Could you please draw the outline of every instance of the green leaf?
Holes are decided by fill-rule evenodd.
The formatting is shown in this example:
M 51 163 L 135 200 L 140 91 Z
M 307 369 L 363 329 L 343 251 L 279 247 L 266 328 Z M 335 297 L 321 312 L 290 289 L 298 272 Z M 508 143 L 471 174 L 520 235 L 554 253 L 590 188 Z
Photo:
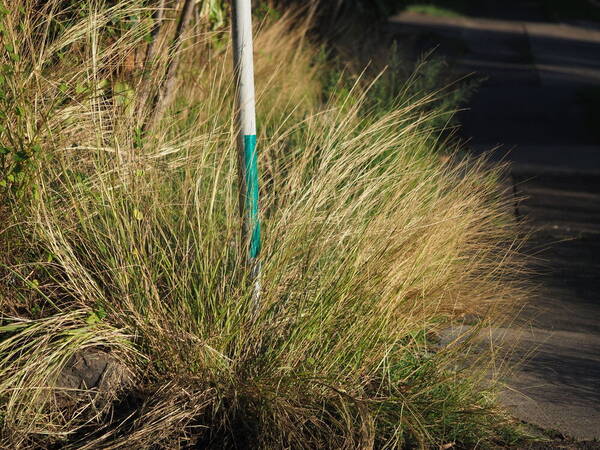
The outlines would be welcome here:
M 96 314 L 101 320 L 107 317 L 107 313 L 103 305 L 99 304 L 98 303 L 96 310 Z
M 13 156 L 14 160 L 17 162 L 22 162 L 26 161 L 31 157 L 26 152 L 22 151 L 17 151 Z
M 110 87 L 110 82 L 108 79 L 104 78 L 98 82 L 97 87 L 98 90 L 102 91 Z
M 92 325 L 102 321 L 107 315 L 106 311 L 102 305 L 98 304 L 97 303 L 96 309 L 92 312 L 89 315 L 86 319 L 86 323 L 89 325 Z
M 143 218 L 143 213 L 139 210 L 136 207 L 133 211 L 133 215 L 136 220 L 141 221 Z
M 138 127 L 134 131 L 134 148 L 139 149 L 143 148 L 144 142 L 144 133 L 143 129 Z
M 86 318 L 86 322 L 88 325 L 92 325 L 97 323 L 101 320 L 95 312 L 93 312 L 89 314 L 90 315 Z

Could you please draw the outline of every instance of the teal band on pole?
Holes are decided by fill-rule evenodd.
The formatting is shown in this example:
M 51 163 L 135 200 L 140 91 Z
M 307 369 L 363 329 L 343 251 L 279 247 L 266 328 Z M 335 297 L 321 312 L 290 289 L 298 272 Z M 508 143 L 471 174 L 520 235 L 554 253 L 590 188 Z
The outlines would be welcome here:
M 246 190 L 245 203 L 245 207 L 246 213 L 249 217 L 248 224 L 248 231 L 250 234 L 250 258 L 256 258 L 259 256 L 261 247 L 261 232 L 259 216 L 259 194 L 258 171 L 258 161 L 257 142 L 256 135 L 244 135 L 244 150 Z

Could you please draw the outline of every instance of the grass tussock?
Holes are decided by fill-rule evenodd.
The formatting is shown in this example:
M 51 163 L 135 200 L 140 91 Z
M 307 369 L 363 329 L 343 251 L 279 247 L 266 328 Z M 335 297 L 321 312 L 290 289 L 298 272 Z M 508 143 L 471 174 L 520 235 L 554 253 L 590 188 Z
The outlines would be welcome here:
M 227 36 L 195 23 L 180 48 L 176 98 L 160 121 L 148 125 L 154 94 L 168 68 L 166 49 L 173 26 L 164 26 L 157 41 L 159 58 L 148 67 L 136 65 L 150 31 L 148 10 L 133 0 L 110 7 L 92 2 L 85 13 L 61 10 L 57 1 L 35 8 L 26 0 L 18 0 L 22 7 L 3 12 L 3 42 L 14 46 L 3 54 L 3 186 L 9 227 L 3 228 L 3 246 L 12 252 L 3 256 L 0 340 L 1 445 L 17 448 L 54 444 L 76 448 L 177 448 L 197 444 L 202 448 L 370 448 L 429 447 L 456 442 L 467 447 L 508 440 L 511 421 L 494 406 L 492 391 L 481 388 L 491 359 L 485 354 L 470 356 L 467 343 L 435 348 L 435 334 L 467 313 L 498 321 L 523 295 L 514 279 L 519 269 L 509 208 L 496 186 L 497 173 L 470 159 L 441 161 L 439 151 L 446 150 L 430 125 L 439 113 L 426 105 L 433 100 L 425 94 L 382 115 L 370 110 L 362 82 L 322 105 L 318 53 L 305 35 L 308 25 L 292 14 L 259 25 L 256 39 L 262 214 L 265 239 L 262 251 L 262 296 L 257 304 L 241 253 L 246 244 L 240 240 L 231 58 Z M 65 389 L 63 373 L 88 351 L 103 355 L 120 375 L 112 382 Z M 116 35 L 106 35 L 108 25 L 116 24 Z M 61 400 L 69 390 L 71 401 Z

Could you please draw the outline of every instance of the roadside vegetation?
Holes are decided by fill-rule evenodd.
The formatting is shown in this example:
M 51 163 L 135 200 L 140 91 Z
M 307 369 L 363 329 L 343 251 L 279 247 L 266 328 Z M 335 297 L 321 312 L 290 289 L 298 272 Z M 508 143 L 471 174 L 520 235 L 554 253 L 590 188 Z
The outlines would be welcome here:
M 239 230 L 233 84 L 229 38 L 216 2 L 202 3 L 182 30 L 171 8 L 161 16 L 140 1 L 78 2 L 16 0 L 0 8 L 2 44 L 0 67 L 0 217 L 0 445 L 7 448 L 210 448 L 470 448 L 512 443 L 519 435 L 514 423 L 494 402 L 494 354 L 470 347 L 478 329 L 505 321 L 526 294 L 519 280 L 518 242 L 511 215 L 512 207 L 496 186 L 502 169 L 487 169 L 485 162 L 457 156 L 455 145 L 439 129 L 453 116 L 449 107 L 419 86 L 419 73 L 399 78 L 328 77 L 329 62 L 307 34 L 311 24 L 306 13 L 273 13 L 269 7 L 257 23 L 256 54 L 262 209 L 264 228 L 262 295 L 258 303 L 253 300 Z M 437 335 L 452 324 L 476 317 L 477 325 L 456 341 L 441 347 Z M 100 361 L 98 376 L 82 376 Z

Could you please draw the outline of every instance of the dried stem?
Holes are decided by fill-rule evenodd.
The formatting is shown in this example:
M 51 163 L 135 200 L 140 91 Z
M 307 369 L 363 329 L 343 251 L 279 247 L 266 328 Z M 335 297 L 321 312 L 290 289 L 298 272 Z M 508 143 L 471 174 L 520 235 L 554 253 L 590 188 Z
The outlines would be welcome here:
M 161 86 L 157 95 L 151 117 L 146 126 L 151 127 L 163 114 L 167 107 L 171 102 L 175 91 L 176 81 L 176 75 L 179 62 L 178 53 L 182 43 L 184 35 L 190 22 L 192 16 L 194 5 L 194 0 L 184 0 L 184 4 L 181 11 L 175 34 L 169 52 L 169 60 L 165 79 Z
M 150 41 L 147 48 L 143 66 L 144 70 L 144 74 L 140 88 L 139 105 L 139 112 L 141 117 L 143 110 L 151 91 L 150 80 L 150 75 L 155 58 L 157 49 L 156 46 L 156 41 L 160 33 L 164 15 L 166 0 L 159 0 L 158 4 L 153 14 L 153 24 Z

